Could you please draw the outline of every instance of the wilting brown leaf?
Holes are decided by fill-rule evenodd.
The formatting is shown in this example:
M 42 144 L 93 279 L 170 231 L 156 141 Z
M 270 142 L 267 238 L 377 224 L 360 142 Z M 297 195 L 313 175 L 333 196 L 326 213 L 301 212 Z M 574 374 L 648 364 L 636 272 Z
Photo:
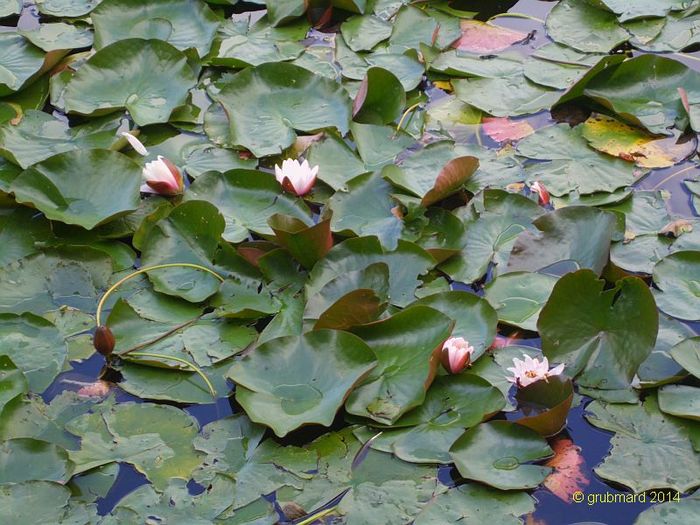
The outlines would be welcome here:
M 421 204 L 426 207 L 439 201 L 453 193 L 463 185 L 467 180 L 478 168 L 479 162 L 476 157 L 468 156 L 463 156 L 451 160 L 443 167 L 438 176 L 432 189 L 425 194 L 422 200 Z
M 551 446 L 555 454 L 551 459 L 547 461 L 546 465 L 554 469 L 552 473 L 545 479 L 544 484 L 552 493 L 564 502 L 570 503 L 572 495 L 576 492 L 582 490 L 589 485 L 590 481 L 585 473 L 585 461 L 578 446 L 574 445 L 573 441 L 567 438 L 559 438 L 554 441 Z
M 461 21 L 461 27 L 462 35 L 458 40 L 453 43 L 452 47 L 465 51 L 476 53 L 494 53 L 502 51 L 514 44 L 525 40 L 529 35 L 480 21 L 466 19 Z
M 691 232 L 693 230 L 693 226 L 691 222 L 687 220 L 683 219 L 679 219 L 671 222 L 664 226 L 659 232 L 659 234 L 672 237 L 677 238 L 683 234 Z
M 660 168 L 669 167 L 681 162 L 695 153 L 697 145 L 697 139 L 679 140 L 679 136 L 665 137 L 650 136 L 646 131 L 636 128 L 610 117 L 602 115 L 593 115 L 584 122 L 582 129 L 583 135 L 592 147 L 600 151 L 627 161 L 632 162 L 643 168 Z
M 499 143 L 517 141 L 533 133 L 534 129 L 527 121 L 523 120 L 514 121 L 506 117 L 485 117 L 482 122 L 483 129 L 487 136 Z

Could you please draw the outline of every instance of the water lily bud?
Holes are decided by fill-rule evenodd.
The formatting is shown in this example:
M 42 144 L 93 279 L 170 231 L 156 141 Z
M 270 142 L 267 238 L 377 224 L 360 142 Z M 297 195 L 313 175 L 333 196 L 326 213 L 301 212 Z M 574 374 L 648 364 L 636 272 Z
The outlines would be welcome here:
M 544 184 L 537 181 L 530 185 L 530 191 L 533 193 L 538 195 L 538 201 L 541 206 L 547 206 L 550 202 L 550 195 Z
M 177 167 L 169 160 L 159 155 L 156 160 L 146 163 L 143 169 L 142 175 L 145 181 L 141 188 L 141 192 L 152 193 L 157 193 L 162 195 L 171 196 L 181 194 L 184 188 L 183 178 Z
M 112 354 L 115 346 L 115 338 L 111 330 L 106 326 L 102 325 L 97 327 L 93 339 L 93 346 L 99 353 L 106 357 Z
M 319 167 L 315 165 L 312 169 L 306 159 L 301 163 L 295 159 L 288 159 L 282 162 L 282 168 L 275 164 L 275 174 L 277 180 L 285 190 L 298 196 L 303 196 L 311 190 L 315 183 Z
M 524 361 L 516 358 L 513 359 L 514 366 L 506 369 L 513 373 L 513 377 L 507 377 L 508 381 L 515 383 L 520 387 L 525 387 L 542 379 L 546 380 L 550 377 L 562 374 L 564 367 L 563 363 L 550 370 L 548 360 L 545 356 L 541 363 L 539 359 L 524 355 Z
M 454 374 L 461 372 L 464 368 L 470 364 L 474 348 L 464 339 L 460 337 L 455 337 L 447 340 L 443 345 L 441 356 L 441 361 L 444 367 L 449 373 Z
M 141 155 L 144 156 L 148 155 L 148 151 L 143 144 L 137 137 L 132 134 L 128 132 L 121 132 L 120 135 L 126 139 L 134 150 Z

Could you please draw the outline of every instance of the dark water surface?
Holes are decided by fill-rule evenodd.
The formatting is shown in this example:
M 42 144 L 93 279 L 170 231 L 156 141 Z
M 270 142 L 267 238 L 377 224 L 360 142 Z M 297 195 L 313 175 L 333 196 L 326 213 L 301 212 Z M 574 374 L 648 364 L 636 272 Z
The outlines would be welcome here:
M 597 503 L 590 505 L 585 501 L 579 504 L 562 501 L 545 488 L 532 492 L 538 502 L 534 514 L 528 518 L 528 523 L 534 525 L 562 525 L 578 523 L 601 523 L 611 525 L 631 525 L 642 510 L 649 507 L 652 503 Z M 581 449 L 590 483 L 583 491 L 587 494 L 629 494 L 624 487 L 614 487 L 597 478 L 592 469 L 603 461 L 610 448 L 611 433 L 597 429 L 584 420 L 584 412 L 590 399 L 583 397 L 577 406 L 571 409 L 563 436 L 569 438 Z M 662 189 L 670 192 L 669 211 L 681 217 L 695 216 L 689 193 L 683 185 L 683 180 L 700 175 L 700 167 L 693 163 L 687 162 L 664 170 L 656 170 L 635 185 L 641 190 Z M 466 0 L 454 6 L 464 10 L 480 11 L 479 19 L 485 20 L 497 14 L 507 12 L 524 14 L 543 20 L 555 3 L 539 0 L 504 1 Z M 73 363 L 73 370 L 62 374 L 43 395 L 47 402 L 64 390 L 77 390 L 84 384 L 93 382 L 99 375 L 104 363 L 103 358 L 97 354 L 82 363 Z M 145 477 L 128 464 L 122 464 L 116 481 L 105 497 L 96 501 L 101 514 L 108 514 L 122 497 L 147 482 Z M 532 19 L 499 17 L 497 24 L 524 32 L 534 32 L 532 39 L 521 48 L 524 53 L 530 52 L 547 40 L 542 23 Z M 202 425 L 232 415 L 236 410 L 229 399 L 220 399 L 217 403 L 183 407 Z M 38 20 L 35 6 L 27 5 L 20 18 L 19 26 L 26 30 L 37 26 Z M 696 54 L 674 56 L 696 70 L 700 70 L 700 60 Z M 548 114 L 527 117 L 537 128 L 551 121 Z M 449 484 L 455 483 L 452 469 L 440 469 L 440 479 Z M 141 400 L 117 389 L 116 398 L 120 402 Z M 236 12 L 244 12 L 261 7 L 243 2 L 234 7 Z M 481 289 L 453 282 L 453 288 L 481 294 Z M 539 338 L 517 340 L 522 345 L 539 347 Z M 190 491 L 195 494 L 202 489 L 193 483 Z M 700 334 L 700 322 L 690 326 Z M 489 4 L 487 11 L 482 7 Z

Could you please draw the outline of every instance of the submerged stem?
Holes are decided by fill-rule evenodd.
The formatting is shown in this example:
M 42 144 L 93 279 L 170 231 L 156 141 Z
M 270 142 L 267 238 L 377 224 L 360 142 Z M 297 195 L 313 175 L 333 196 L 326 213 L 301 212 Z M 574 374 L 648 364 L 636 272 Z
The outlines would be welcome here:
M 131 352 L 130 355 L 137 357 L 147 357 L 170 360 L 186 365 L 201 377 L 206 384 L 213 399 L 216 399 L 216 392 L 211 382 L 200 368 L 196 365 L 182 358 L 160 354 L 144 352 Z
M 222 282 L 225 280 L 222 276 L 210 269 L 200 265 L 192 263 L 166 263 L 168 264 L 152 265 L 154 266 L 143 267 L 131 273 L 119 280 L 104 293 L 97 306 L 96 315 L 96 322 L 97 326 L 101 326 L 101 314 L 105 303 L 108 297 L 120 286 L 127 281 L 143 273 L 154 270 L 168 268 L 181 267 L 198 269 L 209 273 Z
M 526 19 L 538 22 L 543 24 L 546 22 L 539 18 L 529 15 L 521 13 L 513 13 L 507 12 L 505 13 L 501 13 L 494 15 L 487 20 L 487 22 L 500 18 L 515 18 Z
M 396 131 L 395 136 L 400 131 L 403 124 L 409 114 L 410 113 L 421 105 L 424 102 L 418 102 L 418 103 L 411 105 L 403 114 L 396 128 Z

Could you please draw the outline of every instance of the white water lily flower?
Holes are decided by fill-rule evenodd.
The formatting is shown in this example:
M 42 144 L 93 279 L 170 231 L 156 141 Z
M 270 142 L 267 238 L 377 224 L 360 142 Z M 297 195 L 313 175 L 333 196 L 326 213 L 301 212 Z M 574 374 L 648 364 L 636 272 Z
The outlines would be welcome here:
M 148 151 L 140 140 L 129 132 L 121 132 L 120 135 L 126 139 L 134 150 L 141 155 L 144 156 L 148 155 Z
M 517 358 L 513 359 L 514 366 L 506 369 L 513 373 L 513 377 L 507 377 L 508 381 L 515 383 L 520 387 L 524 387 L 543 379 L 546 381 L 549 377 L 560 375 L 564 369 L 563 363 L 550 370 L 548 360 L 545 356 L 541 362 L 536 358 L 532 359 L 529 355 L 524 355 L 524 361 Z
M 314 185 L 319 168 L 318 166 L 311 167 L 306 159 L 301 163 L 295 159 L 291 158 L 283 161 L 281 169 L 278 165 L 275 165 L 275 171 L 276 179 L 286 191 L 302 196 L 309 192 Z
M 474 347 L 469 345 L 468 341 L 461 337 L 454 337 L 447 340 L 443 345 L 441 359 L 443 365 L 447 371 L 453 374 L 461 372 L 464 368 L 470 364 L 472 354 L 474 353 Z
M 183 178 L 179 170 L 171 161 L 159 155 L 156 160 L 146 163 L 143 169 L 142 175 L 146 183 L 141 186 L 141 191 L 148 193 L 156 193 L 170 196 L 182 193 L 184 186 Z

